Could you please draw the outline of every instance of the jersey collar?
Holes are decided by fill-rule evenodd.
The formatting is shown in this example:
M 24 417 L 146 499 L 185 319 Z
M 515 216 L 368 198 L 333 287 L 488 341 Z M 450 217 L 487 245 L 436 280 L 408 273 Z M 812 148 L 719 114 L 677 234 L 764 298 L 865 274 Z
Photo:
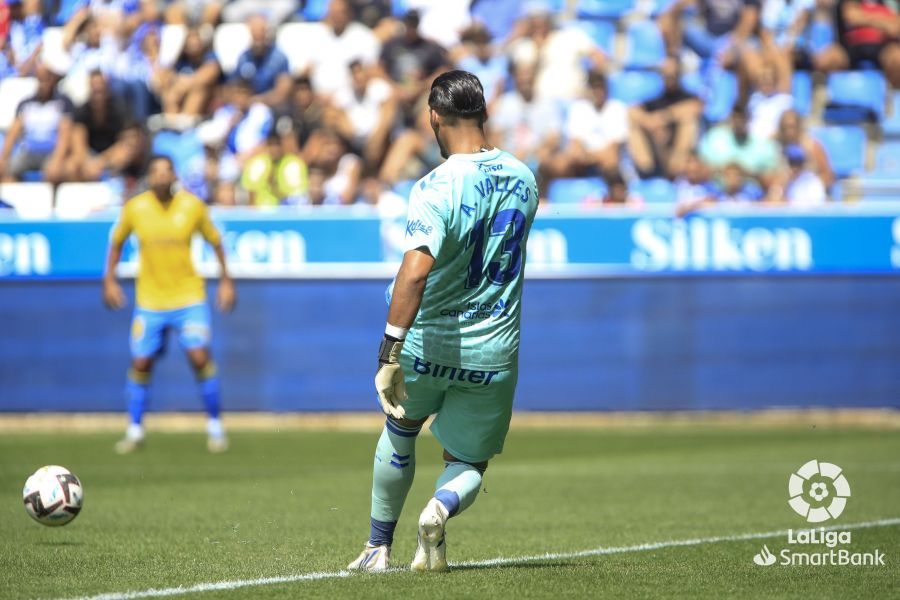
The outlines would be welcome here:
M 498 157 L 502 150 L 496 147 L 491 150 L 482 152 L 472 153 L 461 153 L 453 154 L 446 160 L 454 160 L 483 161 L 492 160 Z

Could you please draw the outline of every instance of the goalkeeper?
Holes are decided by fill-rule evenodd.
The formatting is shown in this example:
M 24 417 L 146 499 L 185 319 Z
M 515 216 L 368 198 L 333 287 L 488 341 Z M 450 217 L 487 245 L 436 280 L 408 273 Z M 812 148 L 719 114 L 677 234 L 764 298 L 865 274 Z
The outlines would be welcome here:
M 375 571 L 389 569 L 392 536 L 414 477 L 416 438 L 426 420 L 434 414 L 431 430 L 444 449 L 445 469 L 436 482 L 436 491 L 420 514 L 418 546 L 411 567 L 422 572 L 447 570 L 445 534 L 446 521 L 464 511 L 474 502 L 490 459 L 502 451 L 510 420 L 517 376 L 520 312 L 526 242 L 538 201 L 534 176 L 526 166 L 511 155 L 487 144 L 483 127 L 487 116 L 481 82 L 469 72 L 450 71 L 434 79 L 428 100 L 430 121 L 445 162 L 416 184 L 411 192 L 403 262 L 389 291 L 390 305 L 375 384 L 387 420 L 375 451 L 369 540 L 358 558 L 348 568 Z

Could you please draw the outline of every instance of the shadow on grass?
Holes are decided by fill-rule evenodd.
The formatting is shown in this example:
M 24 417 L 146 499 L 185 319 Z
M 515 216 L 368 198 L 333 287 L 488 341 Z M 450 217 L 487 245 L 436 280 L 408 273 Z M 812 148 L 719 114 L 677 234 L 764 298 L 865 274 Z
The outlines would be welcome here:
M 80 541 L 62 540 L 60 541 L 39 541 L 34 544 L 38 546 L 59 547 L 72 547 L 83 546 L 87 543 Z
M 517 569 L 534 569 L 564 567 L 571 567 L 576 565 L 577 563 L 571 561 L 557 560 L 549 560 L 545 561 L 533 561 L 517 563 L 508 563 L 493 565 L 488 564 L 460 565 L 451 565 L 451 572 L 459 571 L 500 569 L 504 570 Z

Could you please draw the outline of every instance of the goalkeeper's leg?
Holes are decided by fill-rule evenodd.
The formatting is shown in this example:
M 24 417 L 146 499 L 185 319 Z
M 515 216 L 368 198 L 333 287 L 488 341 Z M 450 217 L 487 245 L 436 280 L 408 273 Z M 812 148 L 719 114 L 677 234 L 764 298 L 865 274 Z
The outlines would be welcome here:
M 444 448 L 445 469 L 438 479 L 435 493 L 420 515 L 417 550 L 410 568 L 421 571 L 447 571 L 445 530 L 448 519 L 461 513 L 473 504 L 479 492 L 488 461 L 501 452 L 509 428 L 517 371 L 511 370 L 488 372 L 484 383 L 454 382 L 446 395 L 442 406 L 431 426 L 431 431 Z
M 388 417 L 376 448 L 374 462 L 370 530 L 369 539 L 362 553 L 347 568 L 374 571 L 380 571 L 389 568 L 390 547 L 393 541 L 394 530 L 398 521 L 415 474 L 415 443 L 425 419 L 413 420 L 405 419 L 397 420 Z
M 421 571 L 446 571 L 448 567 L 444 531 L 448 519 L 461 513 L 475 501 L 481 486 L 483 474 L 488 464 L 487 460 L 473 465 L 457 459 L 444 450 L 445 469 L 437 480 L 436 491 L 420 515 L 417 550 L 411 565 L 411 569 Z

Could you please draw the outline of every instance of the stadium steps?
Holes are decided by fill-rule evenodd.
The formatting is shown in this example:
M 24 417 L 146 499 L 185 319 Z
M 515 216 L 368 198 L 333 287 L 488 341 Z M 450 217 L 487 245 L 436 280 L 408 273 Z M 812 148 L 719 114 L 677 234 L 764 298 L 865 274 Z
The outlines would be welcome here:
M 0 199 L 13 206 L 18 216 L 24 219 L 40 220 L 52 218 L 54 197 L 52 184 L 41 182 L 17 182 L 15 183 L 0 183 Z

